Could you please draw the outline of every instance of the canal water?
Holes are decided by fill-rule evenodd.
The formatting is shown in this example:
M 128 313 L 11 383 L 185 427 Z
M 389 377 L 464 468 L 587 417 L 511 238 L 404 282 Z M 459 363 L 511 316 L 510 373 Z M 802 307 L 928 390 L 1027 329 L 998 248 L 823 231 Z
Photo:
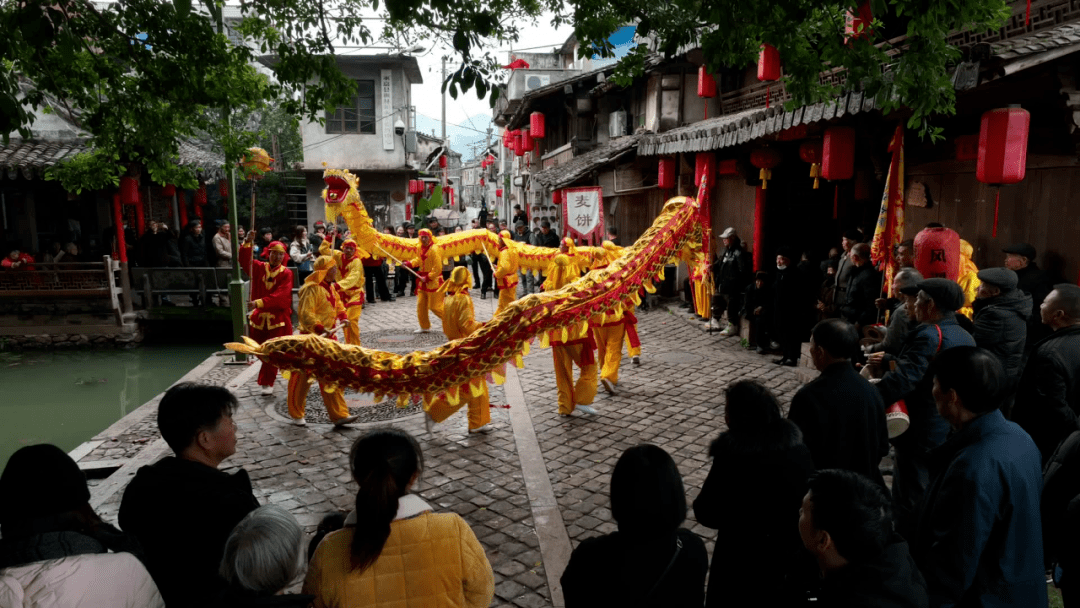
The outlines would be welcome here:
M 66 451 L 70 451 L 157 395 L 221 347 L 219 343 L 215 345 L 149 345 L 130 349 L 0 352 L 0 471 L 5 466 L 10 455 L 23 446 L 51 442 Z

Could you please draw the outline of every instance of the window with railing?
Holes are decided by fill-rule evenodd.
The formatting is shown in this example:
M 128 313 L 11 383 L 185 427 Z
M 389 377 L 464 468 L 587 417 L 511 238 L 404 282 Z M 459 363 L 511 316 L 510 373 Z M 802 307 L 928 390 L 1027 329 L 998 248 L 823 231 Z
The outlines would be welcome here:
M 375 80 L 358 80 L 356 94 L 348 104 L 337 107 L 333 113 L 326 112 L 326 134 L 376 134 L 375 95 Z

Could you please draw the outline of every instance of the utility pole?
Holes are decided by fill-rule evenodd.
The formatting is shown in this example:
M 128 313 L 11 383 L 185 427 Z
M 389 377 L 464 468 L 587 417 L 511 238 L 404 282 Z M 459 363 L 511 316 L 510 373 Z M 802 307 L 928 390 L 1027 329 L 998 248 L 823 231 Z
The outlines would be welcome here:
M 447 157 L 447 168 L 442 169 L 442 174 L 441 181 L 444 192 L 444 203 L 448 205 L 449 201 L 446 193 L 449 158 L 448 152 L 449 150 L 446 132 L 446 91 L 445 87 L 446 79 L 446 57 L 442 56 L 442 80 L 444 87 L 442 91 L 442 106 L 441 115 L 443 155 Z
M 236 164 L 230 161 L 226 169 L 228 173 L 229 213 L 229 220 L 232 227 L 231 237 L 232 250 L 238 254 L 233 256 L 232 265 L 232 279 L 229 284 L 229 293 L 234 342 L 242 342 L 242 336 L 246 334 L 246 303 L 244 295 L 244 282 L 241 277 L 241 270 L 239 261 L 238 220 L 238 201 L 236 195 Z M 231 127 L 231 104 L 227 102 L 223 108 L 224 120 L 227 126 Z M 217 26 L 219 34 L 225 35 L 222 12 L 219 7 L 217 15 Z M 247 361 L 247 355 L 237 352 L 233 354 L 235 363 L 243 363 Z

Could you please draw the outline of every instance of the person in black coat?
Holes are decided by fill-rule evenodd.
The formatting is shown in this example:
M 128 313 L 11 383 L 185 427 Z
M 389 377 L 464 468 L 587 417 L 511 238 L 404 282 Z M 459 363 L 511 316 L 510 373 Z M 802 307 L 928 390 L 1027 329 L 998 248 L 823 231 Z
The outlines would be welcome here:
M 850 255 L 853 268 L 848 276 L 844 299 L 839 306 L 840 316 L 857 327 L 857 331 L 876 322 L 877 312 L 876 301 L 881 293 L 882 276 L 872 265 L 870 261 L 870 246 L 864 243 L 858 243 L 853 247 Z
M 742 246 L 741 240 L 733 227 L 728 227 L 720 236 L 725 248 L 713 270 L 716 291 L 724 298 L 728 322 L 727 326 L 720 334 L 725 336 L 737 334 L 740 320 L 739 312 L 742 306 L 742 296 L 752 279 L 752 257 Z
M 205 267 L 210 266 L 207 259 L 207 246 L 202 224 L 201 220 L 195 219 L 189 223 L 181 244 L 181 255 L 184 265 L 190 267 Z
M 772 320 L 771 313 L 773 302 L 771 287 L 768 281 L 768 275 L 763 271 L 758 271 L 755 275 L 754 281 L 747 287 L 745 294 L 742 315 L 749 320 L 749 341 L 758 354 L 763 354 L 769 346 L 770 340 L 769 333 L 772 327 Z
M 231 416 L 238 406 L 235 396 L 225 388 L 191 383 L 182 383 L 169 388 L 158 406 L 158 425 L 163 438 L 176 454 L 139 469 L 125 490 L 120 505 L 118 519 L 121 528 L 140 542 L 146 554 L 145 564 L 169 608 L 203 605 L 206 598 L 213 597 L 228 586 L 218 572 L 226 541 L 235 526 L 250 512 L 258 507 L 247 472 L 242 469 L 232 474 L 219 471 L 217 466 L 236 451 L 236 426 Z
M 859 348 L 858 334 L 853 325 L 839 319 L 829 319 L 816 324 L 811 335 L 810 352 L 814 365 L 821 373 L 816 379 L 801 388 L 793 398 L 787 419 L 798 425 L 816 466 L 820 468 L 843 469 L 862 474 L 886 488 L 878 467 L 889 448 L 883 401 L 879 392 L 853 369 L 851 358 Z
M 1058 446 L 1070 433 L 1078 428 L 1080 409 L 1080 287 L 1070 284 L 1057 284 L 1040 308 L 1042 322 L 1054 331 L 1035 344 L 1017 384 L 1012 419 L 1028 432 L 1039 448 L 1044 463 L 1048 460 Z
M 1008 416 L 1011 411 L 1012 393 L 1021 371 L 1027 332 L 1027 324 L 1032 308 L 1031 296 L 1017 289 L 1017 278 L 1014 272 L 1005 268 L 986 268 L 977 273 L 981 282 L 973 306 L 973 335 L 976 345 L 989 351 L 997 357 L 1005 370 L 1007 381 L 1007 396 L 1001 410 Z
M 1031 296 L 1032 300 L 1032 307 L 1031 314 L 1028 318 L 1028 329 L 1025 350 L 1030 351 L 1037 342 L 1051 333 L 1049 329 L 1039 320 L 1039 307 L 1046 297 L 1053 289 L 1053 281 L 1047 273 L 1039 268 L 1036 261 L 1037 252 L 1033 246 L 1027 243 L 1018 243 L 1005 247 L 1002 251 L 1006 254 L 1004 266 L 1017 274 L 1018 282 L 1017 288 Z
M 711 443 L 710 452 L 713 462 L 703 486 L 693 505 L 696 520 L 702 525 L 723 531 L 711 564 L 706 606 L 763 606 L 788 605 L 805 585 L 808 572 L 797 528 L 799 505 L 806 490 L 807 479 L 815 467 L 798 426 L 782 417 L 775 395 L 759 383 L 745 380 L 730 385 L 726 390 L 725 421 L 729 429 Z
M 777 364 L 794 367 L 800 358 L 802 338 L 805 331 L 808 294 L 802 275 L 795 265 L 795 253 L 793 249 L 785 246 L 778 250 L 776 261 L 777 272 L 773 284 L 773 295 L 774 299 L 772 313 L 775 333 L 773 337 L 780 345 L 782 358 L 773 362 Z
M 1076 595 L 1076 580 L 1080 573 L 1080 430 L 1072 432 L 1061 444 L 1046 464 L 1044 470 L 1040 506 L 1043 529 L 1043 540 L 1046 566 L 1056 566 L 1054 580 L 1062 592 L 1065 608 L 1080 606 L 1080 595 Z
M 807 604 L 820 608 L 847 608 L 862 607 L 889 608 L 926 608 L 929 604 L 926 584 L 911 555 L 907 542 L 893 531 L 890 501 L 879 484 L 850 470 L 828 469 L 816 472 L 808 479 L 809 490 L 803 499 L 800 510 L 799 529 L 803 544 L 816 560 L 822 577 L 815 588 L 808 593 L 817 600 Z
M 626 450 L 619 459 L 612 473 L 610 494 L 612 515 L 618 527 L 616 532 L 583 540 L 573 551 L 561 579 L 566 608 L 606 606 L 633 607 L 700 608 L 704 600 L 708 558 L 704 543 L 697 535 L 680 527 L 686 516 L 686 501 L 683 483 L 677 467 L 669 454 L 657 446 L 644 444 Z

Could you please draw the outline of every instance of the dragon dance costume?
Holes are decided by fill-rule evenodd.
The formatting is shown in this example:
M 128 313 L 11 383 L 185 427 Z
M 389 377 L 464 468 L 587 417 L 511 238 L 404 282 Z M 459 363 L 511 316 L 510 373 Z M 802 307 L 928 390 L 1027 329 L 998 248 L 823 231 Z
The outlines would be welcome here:
M 583 337 L 567 336 L 565 330 L 552 331 L 548 335 L 553 355 L 556 380 L 558 391 L 559 415 L 571 415 L 579 405 L 589 405 L 594 401 L 597 390 L 597 367 L 594 354 L 595 344 L 593 334 L 587 327 Z M 564 254 L 558 254 L 546 273 L 547 278 L 543 286 L 546 291 L 555 291 L 580 278 L 580 269 Z M 573 376 L 573 368 L 575 364 L 580 370 L 580 376 L 575 384 Z
M 469 293 L 469 288 L 472 279 L 467 267 L 456 267 L 452 273 L 449 281 L 443 284 L 441 289 L 445 294 L 443 317 L 443 331 L 450 340 L 458 340 L 471 334 L 484 324 L 475 321 L 473 302 Z M 442 422 L 464 406 L 468 405 L 468 430 L 474 431 L 490 423 L 489 391 L 484 376 L 472 379 L 456 405 L 451 405 L 446 398 L 435 399 L 427 410 L 428 416 L 435 422 Z
M 313 271 L 306 279 L 299 292 L 298 320 L 301 333 L 319 335 L 332 340 L 335 339 L 332 329 L 338 321 L 347 321 L 346 309 L 337 288 L 327 277 L 336 264 L 333 258 L 328 256 L 321 256 L 315 260 Z M 307 373 L 301 371 L 291 371 L 289 377 L 287 399 L 288 411 L 291 418 L 298 421 L 305 418 L 306 401 L 310 383 Z M 324 404 L 331 420 L 335 423 L 349 419 L 349 413 L 341 390 L 327 392 L 320 382 L 320 390 Z
M 341 251 L 334 251 L 329 241 L 325 241 L 320 247 L 320 255 L 332 255 L 340 274 L 336 286 L 341 294 L 347 316 L 344 332 L 345 344 L 361 346 L 360 338 L 359 323 L 365 299 L 365 279 L 362 259 L 369 256 L 365 253 L 360 253 L 354 240 L 346 239 L 341 246 Z
M 411 261 L 409 265 L 415 268 L 420 278 L 417 285 L 417 314 L 420 327 L 420 331 L 427 332 L 430 328 L 429 311 L 434 314 L 441 320 L 443 316 L 443 292 L 439 289 L 443 281 L 442 274 L 443 261 L 440 248 L 436 243 L 431 231 L 425 228 L 418 231 L 422 242 L 425 235 L 429 238 L 428 245 L 421 245 L 419 256 Z
M 512 236 L 508 230 L 502 230 L 499 237 L 497 264 L 494 274 L 499 295 L 499 300 L 495 315 L 514 301 L 519 281 L 518 273 L 520 266 L 517 253 L 514 248 Z
M 293 331 L 291 320 L 292 310 L 292 292 L 293 278 L 291 270 L 282 262 L 275 266 L 263 261 L 253 260 L 251 241 L 246 241 L 240 246 L 239 255 L 241 268 L 251 268 L 251 295 L 252 309 L 249 315 L 249 338 L 261 343 L 273 338 L 292 335 Z M 272 388 L 277 374 L 277 366 L 263 362 L 258 377 L 258 385 Z M 277 251 L 287 254 L 284 245 L 279 241 L 274 241 L 265 248 L 270 252 Z

